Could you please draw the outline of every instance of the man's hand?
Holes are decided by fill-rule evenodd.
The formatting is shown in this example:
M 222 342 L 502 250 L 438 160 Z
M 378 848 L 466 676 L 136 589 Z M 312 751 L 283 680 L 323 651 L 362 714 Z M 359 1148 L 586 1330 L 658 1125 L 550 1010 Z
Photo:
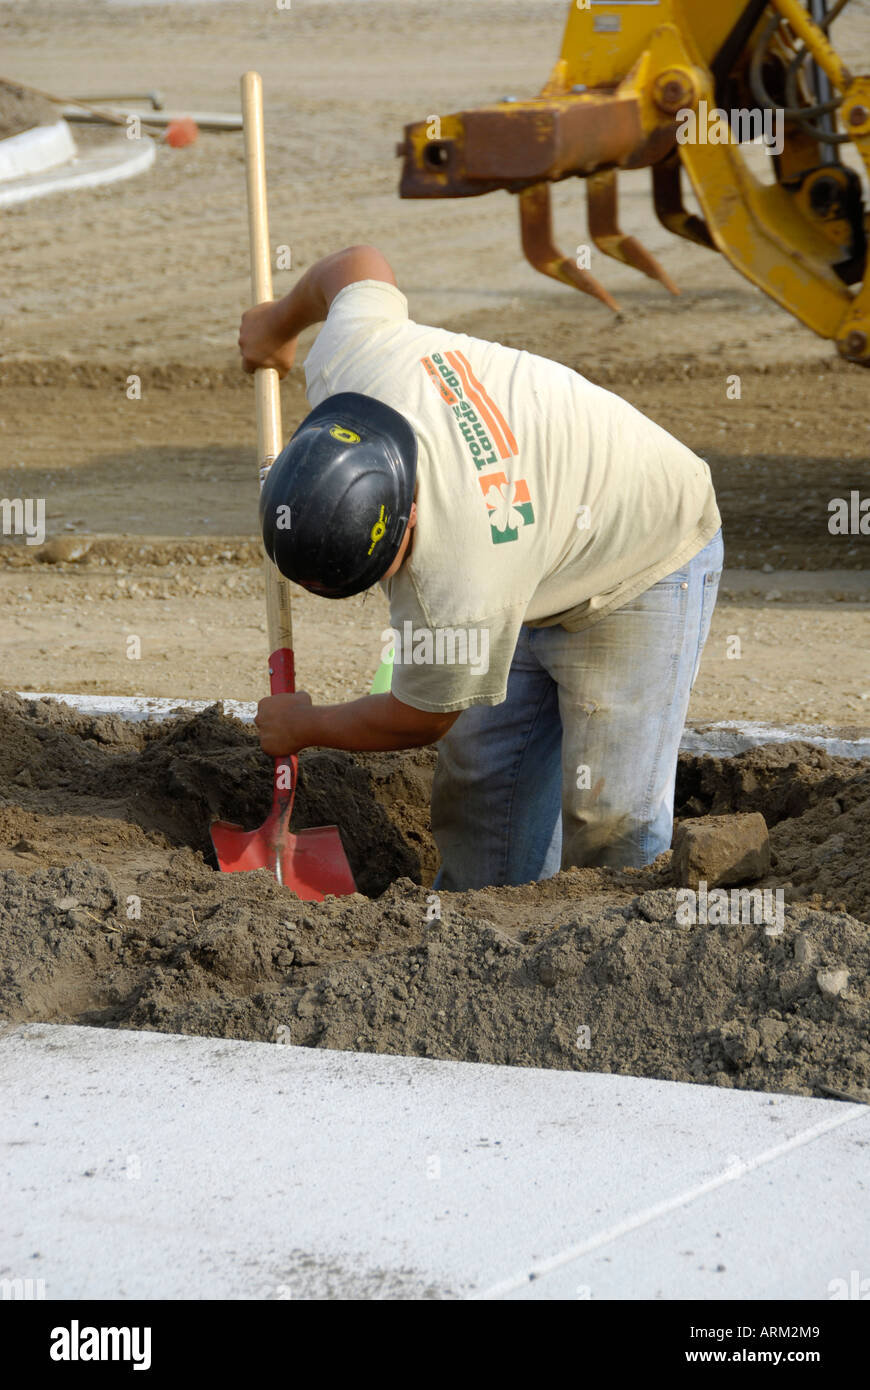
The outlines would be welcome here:
M 365 696 L 350 702 L 329 706 L 315 706 L 306 692 L 270 696 L 260 701 L 255 721 L 263 751 L 274 757 L 293 755 L 309 745 L 355 751 L 397 750 L 419 747 L 436 742 L 446 733 L 458 717 L 460 712 L 431 713 L 403 704 L 390 693 Z
M 267 697 L 259 702 L 255 722 L 263 751 L 274 758 L 294 754 L 309 743 L 311 696 L 302 691 L 291 694 L 280 694 Z
M 306 270 L 291 291 L 281 299 L 256 306 L 243 314 L 239 338 L 243 369 L 250 374 L 258 367 L 273 367 L 283 378 L 294 364 L 297 340 L 300 333 L 325 319 L 332 301 L 342 289 L 361 280 L 374 279 L 395 285 L 395 277 L 387 260 L 376 248 L 366 245 L 357 245 L 332 254 L 316 262 Z
M 298 338 L 294 337 L 287 339 L 286 334 L 282 329 L 277 304 L 271 301 L 256 306 L 244 313 L 241 322 L 238 343 L 241 352 L 243 371 L 252 373 L 259 367 L 274 367 L 282 378 L 287 374 L 294 364 Z

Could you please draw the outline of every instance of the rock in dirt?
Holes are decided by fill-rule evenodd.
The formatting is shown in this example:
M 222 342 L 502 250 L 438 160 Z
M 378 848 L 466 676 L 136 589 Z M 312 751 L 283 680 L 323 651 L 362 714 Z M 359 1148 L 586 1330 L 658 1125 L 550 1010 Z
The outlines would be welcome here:
M 92 546 L 91 540 L 74 536 L 58 536 L 44 543 L 36 552 L 36 559 L 41 562 L 51 564 L 76 562 L 89 554 Z
M 682 822 L 677 829 L 674 841 L 672 866 L 676 882 L 696 890 L 702 880 L 710 887 L 739 885 L 765 877 L 770 871 L 770 844 L 767 826 L 763 816 L 758 812 L 740 815 L 708 816 Z
M 751 1063 L 758 1051 L 761 1041 L 760 1031 L 745 1022 L 727 1022 L 719 1031 L 718 1035 L 722 1050 L 729 1063 L 738 1069 L 744 1069 Z
M 849 980 L 849 971 L 843 968 L 816 972 L 816 981 L 822 996 L 828 999 L 835 999 L 842 995 L 848 986 Z
M 675 924 L 678 904 L 676 889 L 653 889 L 636 898 L 636 906 L 641 915 L 649 922 Z
M 761 1044 L 765 1047 L 775 1047 L 788 1032 L 788 1024 L 780 1019 L 766 1016 L 758 1019 L 757 1028 Z
M 677 775 L 677 812 L 680 818 L 757 811 L 763 815 L 770 830 L 771 851 L 778 882 L 789 885 L 788 900 L 800 899 L 818 906 L 843 905 L 850 913 L 870 920 L 870 765 L 867 760 L 853 760 L 831 756 L 819 748 L 795 742 L 754 748 L 732 758 L 687 755 L 680 758 Z

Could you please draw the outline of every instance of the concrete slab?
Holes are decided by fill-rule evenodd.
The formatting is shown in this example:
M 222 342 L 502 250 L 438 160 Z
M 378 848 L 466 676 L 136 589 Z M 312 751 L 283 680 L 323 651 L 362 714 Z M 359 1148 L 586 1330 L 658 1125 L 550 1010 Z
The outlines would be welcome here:
M 831 1282 L 868 1267 L 870 1110 L 864 1106 L 612 1076 L 322 1051 L 255 1043 L 33 1024 L 7 1030 L 0 1040 L 0 1143 L 4 1199 L 0 1207 L 0 1279 L 42 1279 L 46 1298 L 622 1298 L 829 1298 Z

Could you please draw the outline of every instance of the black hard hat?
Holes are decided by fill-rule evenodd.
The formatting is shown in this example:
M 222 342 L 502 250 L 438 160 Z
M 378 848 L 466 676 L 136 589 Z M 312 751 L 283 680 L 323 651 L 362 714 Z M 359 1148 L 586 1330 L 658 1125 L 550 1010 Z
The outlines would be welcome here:
M 282 574 L 312 592 L 331 598 L 343 598 L 365 590 L 383 577 L 397 555 L 410 516 L 416 474 L 417 440 L 411 425 L 399 412 L 370 396 L 348 392 L 330 396 L 305 418 L 269 470 L 260 498 L 260 516 L 265 550 Z

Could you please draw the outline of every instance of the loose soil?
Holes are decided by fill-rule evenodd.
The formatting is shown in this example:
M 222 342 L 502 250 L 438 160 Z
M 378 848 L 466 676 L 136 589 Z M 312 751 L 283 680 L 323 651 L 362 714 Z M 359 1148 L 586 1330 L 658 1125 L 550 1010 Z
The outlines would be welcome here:
M 303 757 L 295 825 L 338 822 L 362 893 L 352 898 L 304 906 L 265 875 L 219 875 L 207 830 L 218 815 L 258 824 L 269 801 L 269 768 L 249 730 L 211 709 L 199 718 L 133 726 L 5 697 L 0 708 L 0 1009 L 7 1020 L 42 1019 L 677 1078 L 809 1094 L 863 1095 L 870 1080 L 867 1008 L 869 772 L 795 743 L 730 760 L 681 759 L 678 814 L 761 809 L 772 829 L 774 886 L 785 890 L 786 929 L 677 925 L 669 854 L 643 872 L 577 870 L 540 885 L 431 898 L 435 856 L 427 818 L 433 754 Z M 60 94 L 163 88 L 168 106 L 237 111 L 239 73 L 251 67 L 264 74 L 272 241 L 291 248 L 293 268 L 274 274 L 279 295 L 319 256 L 351 243 L 374 242 L 387 253 L 416 318 L 547 354 L 620 393 L 709 460 L 724 517 L 727 571 L 689 717 L 825 722 L 851 737 L 866 731 L 870 681 L 866 537 L 829 533 L 829 500 L 867 489 L 867 378 L 708 251 L 671 236 L 654 219 L 647 170 L 620 175 L 620 218 L 680 283 L 680 297 L 597 252 L 592 268 L 623 305 L 619 315 L 536 274 L 519 255 L 514 198 L 400 202 L 394 148 L 406 122 L 540 89 L 558 53 L 566 0 L 343 4 L 146 6 L 30 0 L 0 13 L 6 74 Z M 3 350 L 0 354 L 0 496 L 46 499 L 46 547 L 3 535 L 0 549 L 2 682 L 12 688 L 254 699 L 264 692 L 265 642 L 257 528 L 252 384 L 237 370 L 236 323 L 249 298 L 242 137 L 207 133 L 181 151 L 160 144 L 151 170 L 128 181 L 12 207 L 4 220 Z M 387 616 L 379 595 L 335 605 L 296 595 L 299 677 L 317 700 L 346 699 L 368 688 Z M 568 254 L 587 237 L 583 187 L 572 180 L 554 190 L 556 238 Z M 855 72 L 867 66 L 870 7 L 856 0 L 835 24 L 836 46 Z M 301 370 L 282 383 L 285 435 L 306 413 Z M 0 134 L 48 114 L 0 101 Z M 821 994 L 816 972 L 848 969 L 848 986 L 834 999 Z M 141 638 L 141 660 L 128 660 L 128 636 Z
M 732 760 L 681 758 L 677 802 L 680 816 L 759 809 L 772 829 L 773 873 L 761 886 L 785 889 L 785 931 L 770 936 L 762 924 L 680 926 L 668 852 L 645 871 L 572 870 L 541 884 L 435 896 L 430 887 L 436 859 L 427 817 L 433 753 L 356 756 L 316 752 L 301 757 L 296 827 L 337 822 L 361 891 L 352 897 L 305 905 L 266 874 L 220 875 L 208 839 L 211 819 L 229 816 L 251 827 L 263 819 L 270 797 L 270 768 L 249 729 L 217 708 L 159 723 L 83 717 L 64 707 L 5 694 L 0 699 L 0 1010 L 7 1021 L 44 1020 L 568 1069 L 615 1072 L 803 1094 L 840 1094 L 862 1099 L 870 1081 L 867 980 L 870 951 L 870 768 L 799 744 L 756 749 Z M 835 999 L 822 994 L 816 973 L 847 969 L 848 985 Z
M 0 80 L 0 139 L 15 135 L 37 126 L 57 123 L 61 114 L 59 108 L 48 101 L 40 97 Z

